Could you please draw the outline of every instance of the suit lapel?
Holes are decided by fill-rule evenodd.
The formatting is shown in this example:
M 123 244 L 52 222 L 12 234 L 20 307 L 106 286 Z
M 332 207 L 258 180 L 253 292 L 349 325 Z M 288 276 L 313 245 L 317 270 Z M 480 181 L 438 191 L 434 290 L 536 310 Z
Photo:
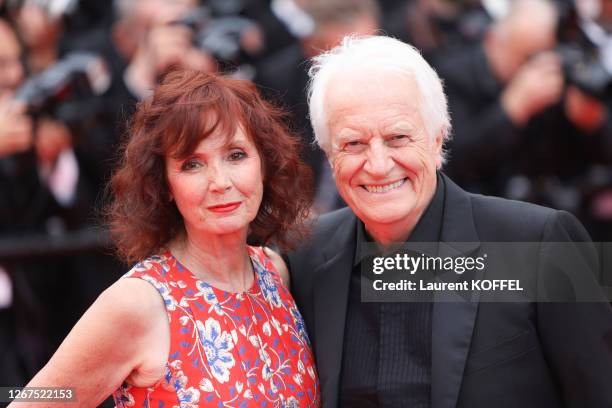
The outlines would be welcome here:
M 351 211 L 350 216 L 350 222 L 342 222 L 334 235 L 329 240 L 327 246 L 323 249 L 324 263 L 315 269 L 314 303 L 315 311 L 314 321 L 316 338 L 316 358 L 321 390 L 322 399 L 325 407 L 336 407 L 338 403 L 338 395 L 342 356 L 344 332 L 350 279 L 355 248 L 356 232 L 356 218 Z
M 431 408 L 452 408 L 456 407 L 478 308 L 478 299 L 464 300 L 459 298 L 451 299 L 443 299 L 444 292 L 437 292 L 433 308 L 432 335 Z M 474 223 L 470 196 L 443 175 L 445 185 L 445 196 L 444 217 L 438 255 L 442 257 L 464 255 L 474 253 L 479 247 L 479 240 Z M 458 274 L 451 272 L 442 278 L 448 280 L 456 280 Z

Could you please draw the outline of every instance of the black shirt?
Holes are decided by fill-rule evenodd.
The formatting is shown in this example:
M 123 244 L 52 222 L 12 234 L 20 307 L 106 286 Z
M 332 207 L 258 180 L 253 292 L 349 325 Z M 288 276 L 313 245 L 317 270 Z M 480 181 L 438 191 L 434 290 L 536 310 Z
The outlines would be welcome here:
M 340 393 L 340 407 L 390 407 L 427 408 L 430 404 L 431 368 L 431 338 L 432 302 L 401 303 L 393 302 L 379 302 L 373 303 L 361 302 L 361 269 L 362 245 L 371 240 L 364 228 L 363 222 L 359 221 L 358 225 L 356 250 L 351 277 L 344 339 Z M 444 181 L 438 175 L 436 192 L 431 202 L 411 234 L 407 242 L 439 242 L 444 210 Z

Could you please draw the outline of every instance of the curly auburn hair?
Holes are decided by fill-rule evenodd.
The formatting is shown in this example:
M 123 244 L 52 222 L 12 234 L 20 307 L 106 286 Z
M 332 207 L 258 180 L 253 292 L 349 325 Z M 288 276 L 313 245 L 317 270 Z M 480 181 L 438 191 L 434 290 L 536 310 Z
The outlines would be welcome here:
M 182 160 L 192 153 L 202 140 L 216 132 L 232 137 L 239 126 L 252 139 L 262 160 L 264 187 L 262 202 L 256 217 L 250 224 L 249 242 L 265 245 L 271 242 L 283 249 L 293 248 L 291 237 L 295 239 L 294 231 L 305 232 L 304 226 L 313 198 L 312 171 L 299 158 L 300 146 L 299 139 L 291 134 L 285 124 L 286 115 L 262 99 L 251 82 L 197 71 L 173 71 L 166 74 L 152 96 L 139 103 L 130 127 L 130 137 L 123 145 L 120 163 L 109 184 L 111 201 L 106 210 L 106 218 L 119 256 L 128 263 L 138 261 L 158 251 L 184 230 L 182 217 L 170 196 L 165 169 L 165 159 L 169 154 Z

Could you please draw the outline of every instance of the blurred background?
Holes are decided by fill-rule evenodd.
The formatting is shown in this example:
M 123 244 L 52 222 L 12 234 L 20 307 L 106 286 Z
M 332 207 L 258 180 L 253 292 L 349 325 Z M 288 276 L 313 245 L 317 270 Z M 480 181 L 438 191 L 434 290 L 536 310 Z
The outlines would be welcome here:
M 104 289 L 129 268 L 115 259 L 100 217 L 107 196 L 103 193 L 136 102 L 147 96 L 160 77 L 171 67 L 185 67 L 254 80 L 267 98 L 290 111 L 289 125 L 304 141 L 304 158 L 314 170 L 316 181 L 315 212 L 323 213 L 342 206 L 322 152 L 315 147 L 307 115 L 306 93 L 308 59 L 336 45 L 344 35 L 386 33 L 418 47 L 443 78 L 448 96 L 453 126 L 450 159 L 444 171 L 467 191 L 528 201 L 571 212 L 583 222 L 595 241 L 612 241 L 612 9 L 612 0 L 106 0 L 0 0 L 0 386 L 22 386 L 41 368 L 82 313 Z

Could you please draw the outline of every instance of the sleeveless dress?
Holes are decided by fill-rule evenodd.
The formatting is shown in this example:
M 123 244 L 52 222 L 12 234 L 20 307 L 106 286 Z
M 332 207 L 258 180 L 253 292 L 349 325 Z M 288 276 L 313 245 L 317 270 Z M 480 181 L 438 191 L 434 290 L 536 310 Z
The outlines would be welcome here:
M 199 280 L 169 252 L 148 258 L 134 266 L 124 277 L 143 279 L 153 285 L 163 298 L 170 324 L 170 350 L 164 377 L 151 388 L 137 388 L 124 383 L 113 395 L 117 408 L 132 407 L 162 408 L 223 407 L 314 407 L 320 406 L 318 380 L 309 341 L 303 320 L 288 290 L 283 286 L 271 261 L 261 248 L 248 247 L 255 275 L 253 286 L 247 292 L 235 293 L 223 291 Z

